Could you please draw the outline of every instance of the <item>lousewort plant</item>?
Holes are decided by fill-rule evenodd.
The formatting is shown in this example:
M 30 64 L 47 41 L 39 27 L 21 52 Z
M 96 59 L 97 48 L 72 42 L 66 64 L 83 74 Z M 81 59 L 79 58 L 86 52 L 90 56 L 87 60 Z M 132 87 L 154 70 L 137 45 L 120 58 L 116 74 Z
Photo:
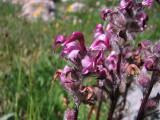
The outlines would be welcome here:
M 120 5 L 117 9 L 117 12 L 109 9 L 104 9 L 101 14 L 102 19 L 108 22 L 107 26 L 104 30 L 102 24 L 97 25 L 94 30 L 94 35 L 95 39 L 91 46 L 87 47 L 85 45 L 85 38 L 81 32 L 74 32 L 70 35 L 68 39 L 61 35 L 57 35 L 55 42 L 54 53 L 58 45 L 63 45 L 63 49 L 59 56 L 63 57 L 66 56 L 66 60 L 72 65 L 71 69 L 67 64 L 63 70 L 59 69 L 55 72 L 53 83 L 57 79 L 58 75 L 60 77 L 61 85 L 63 88 L 71 94 L 75 103 L 75 109 L 68 108 L 69 101 L 64 97 L 63 99 L 67 108 L 66 112 L 65 110 L 64 120 L 77 120 L 79 107 L 82 103 L 91 105 L 92 106 L 87 119 L 89 120 L 91 116 L 93 110 L 95 106 L 96 100 L 99 104 L 97 111 L 97 115 L 96 119 L 99 119 L 100 110 L 102 102 L 107 102 L 105 101 L 110 100 L 110 107 L 108 115 L 108 120 L 114 119 L 118 120 L 122 119 L 125 115 L 126 98 L 128 90 L 131 88 L 131 84 L 135 85 L 135 81 L 140 88 L 143 94 L 143 98 L 136 119 L 141 120 L 145 118 L 149 114 L 156 111 L 160 97 L 159 93 L 153 98 L 149 98 L 151 92 L 153 87 L 160 79 L 160 41 L 156 42 L 154 45 L 148 40 L 145 42 L 141 41 L 138 43 L 137 50 L 135 48 L 132 44 L 136 37 L 137 33 L 143 32 L 147 26 L 148 16 L 144 11 L 146 5 L 150 10 L 152 7 L 153 0 L 119 0 Z M 88 80 L 87 77 L 92 77 L 96 78 L 96 83 L 91 86 L 84 85 L 83 83 Z M 125 84 L 125 89 L 121 91 L 120 85 Z M 155 0 L 155 1 L 159 3 L 159 0 Z

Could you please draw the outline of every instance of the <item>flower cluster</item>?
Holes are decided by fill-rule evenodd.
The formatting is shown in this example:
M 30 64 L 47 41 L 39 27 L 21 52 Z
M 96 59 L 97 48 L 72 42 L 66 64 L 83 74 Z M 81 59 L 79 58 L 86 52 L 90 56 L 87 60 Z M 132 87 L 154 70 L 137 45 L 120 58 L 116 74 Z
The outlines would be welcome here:
M 138 0 L 120 0 L 120 7 L 115 11 L 108 9 L 104 9 L 101 14 L 102 19 L 109 23 L 104 30 L 102 24 L 98 24 L 93 31 L 95 39 L 93 43 L 88 47 L 85 46 L 85 38 L 81 32 L 74 32 L 66 39 L 64 36 L 60 35 L 57 36 L 55 42 L 54 53 L 58 45 L 64 46 L 60 55 L 63 59 L 64 56 L 68 62 L 72 65 L 71 69 L 67 64 L 63 70 L 59 69 L 56 71 L 53 83 L 60 75 L 61 84 L 65 90 L 69 92 L 72 96 L 75 103 L 75 111 L 68 107 L 65 115 L 65 119 L 70 120 L 74 119 L 75 120 L 77 119 L 78 110 L 80 103 L 88 104 L 94 106 L 97 99 L 100 106 L 105 97 L 104 95 L 106 92 L 111 101 L 111 106 L 108 117 L 108 120 L 110 120 L 114 117 L 116 119 L 120 119 L 124 116 L 122 111 L 125 109 L 126 98 L 128 89 L 136 77 L 137 84 L 141 87 L 144 97 L 140 110 L 137 117 L 137 120 L 143 119 L 146 115 L 145 111 L 149 111 L 150 108 L 156 108 L 157 104 L 152 99 L 148 100 L 149 95 L 154 84 L 159 80 L 160 76 L 160 42 L 156 42 L 154 46 L 149 40 L 145 42 L 139 41 L 137 50 L 134 49 L 132 42 L 135 38 L 136 34 L 144 31 L 147 25 L 148 15 L 144 11 L 145 6 L 149 6 L 149 10 L 152 6 L 153 0 L 144 0 L 141 2 Z M 88 77 L 92 77 L 96 78 L 96 84 L 91 86 L 86 86 L 82 84 Z M 113 116 L 114 111 L 120 98 L 122 98 L 121 104 L 118 107 L 119 113 Z M 124 94 L 120 89 L 120 85 L 122 84 L 122 80 L 127 82 L 123 83 L 126 87 Z M 147 72 L 152 71 L 152 76 Z M 99 113 L 100 107 L 97 112 L 98 117 Z

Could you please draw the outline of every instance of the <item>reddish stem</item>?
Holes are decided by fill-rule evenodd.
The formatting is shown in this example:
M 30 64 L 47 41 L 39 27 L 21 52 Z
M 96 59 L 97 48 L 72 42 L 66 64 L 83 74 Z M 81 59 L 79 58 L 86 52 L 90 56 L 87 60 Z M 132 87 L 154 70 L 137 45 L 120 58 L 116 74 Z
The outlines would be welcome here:
M 99 100 L 99 104 L 97 112 L 96 120 L 99 120 L 99 115 L 102 102 L 103 95 L 103 91 L 101 89 L 101 95 Z
M 117 87 L 113 94 L 112 98 L 111 99 L 111 104 L 109 112 L 108 119 L 106 120 L 112 120 L 113 114 L 115 110 L 118 99 L 119 93 L 119 87 Z
M 79 105 L 76 105 L 75 103 L 75 111 L 74 116 L 75 114 L 75 120 L 78 120 L 78 113 Z
M 111 101 L 111 104 L 109 112 L 108 119 L 106 120 L 112 120 L 113 114 L 116 107 L 117 101 L 118 100 L 113 100 L 115 101 Z
M 93 111 L 95 106 L 93 105 L 91 108 L 91 109 L 88 115 L 87 120 L 91 120 L 90 119 L 92 112 Z

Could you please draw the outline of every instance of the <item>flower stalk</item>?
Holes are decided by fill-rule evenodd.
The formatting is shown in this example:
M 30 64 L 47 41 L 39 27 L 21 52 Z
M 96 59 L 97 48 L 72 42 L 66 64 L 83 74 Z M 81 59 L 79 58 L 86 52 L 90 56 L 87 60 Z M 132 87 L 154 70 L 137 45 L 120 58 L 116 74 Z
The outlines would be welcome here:
M 100 109 L 103 102 L 108 102 L 108 97 L 111 102 L 107 119 L 110 120 L 114 119 L 119 120 L 123 118 L 126 110 L 127 94 L 130 89 L 137 84 L 141 90 L 143 94 L 143 98 L 142 103 L 137 116 L 137 120 L 141 120 L 143 119 L 152 112 L 151 110 L 156 110 L 158 103 L 157 101 L 160 100 L 159 94 L 154 98 L 150 98 L 150 94 L 155 83 L 160 82 L 160 42 L 156 42 L 154 45 L 148 40 L 144 42 L 140 41 L 137 48 L 132 44 L 136 37 L 137 33 L 143 32 L 147 26 L 148 16 L 144 11 L 146 5 L 150 10 L 152 7 L 153 0 L 120 0 L 119 3 L 120 4 L 116 11 L 108 9 L 104 9 L 101 14 L 102 19 L 106 21 L 108 25 L 104 27 L 102 24 L 98 24 L 93 31 L 95 39 L 91 45 L 87 47 L 85 44 L 85 39 L 83 33 L 77 31 L 72 33 L 67 39 L 61 35 L 57 36 L 55 41 L 54 54 L 59 44 L 64 48 L 59 55 L 63 58 L 65 55 L 66 60 L 70 63 L 71 67 L 66 65 L 63 70 L 59 69 L 55 72 L 53 83 L 59 76 L 61 86 L 72 96 L 75 104 L 74 110 L 68 107 L 69 102 L 65 104 L 67 104 L 67 109 L 64 116 L 64 120 L 78 120 L 79 116 L 78 116 L 80 104 L 83 104 L 92 106 L 87 118 L 87 120 L 91 118 L 92 111 L 96 106 L 96 102 L 99 103 L 96 115 L 96 120 L 99 120 L 100 116 Z M 91 78 L 96 78 L 97 84 L 88 80 L 89 76 Z M 149 72 L 153 72 L 151 77 Z M 87 81 L 87 84 L 84 84 L 84 81 Z

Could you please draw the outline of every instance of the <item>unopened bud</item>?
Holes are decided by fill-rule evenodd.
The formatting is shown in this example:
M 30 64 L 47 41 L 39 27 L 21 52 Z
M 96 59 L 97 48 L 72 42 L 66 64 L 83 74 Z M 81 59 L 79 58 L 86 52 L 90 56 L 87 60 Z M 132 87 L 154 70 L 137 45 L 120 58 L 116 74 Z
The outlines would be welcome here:
M 141 72 L 138 76 L 138 83 L 140 86 L 143 92 L 146 92 L 146 89 L 148 89 L 151 83 L 151 79 L 149 75 L 148 76 L 147 72 Z
M 148 111 L 156 109 L 158 106 L 158 101 L 153 99 L 150 99 L 149 101 L 148 99 L 145 110 Z
M 67 108 L 67 110 L 65 112 L 64 116 L 64 120 L 75 120 L 75 117 L 74 112 L 75 114 L 74 110 L 70 109 L 72 108 Z

